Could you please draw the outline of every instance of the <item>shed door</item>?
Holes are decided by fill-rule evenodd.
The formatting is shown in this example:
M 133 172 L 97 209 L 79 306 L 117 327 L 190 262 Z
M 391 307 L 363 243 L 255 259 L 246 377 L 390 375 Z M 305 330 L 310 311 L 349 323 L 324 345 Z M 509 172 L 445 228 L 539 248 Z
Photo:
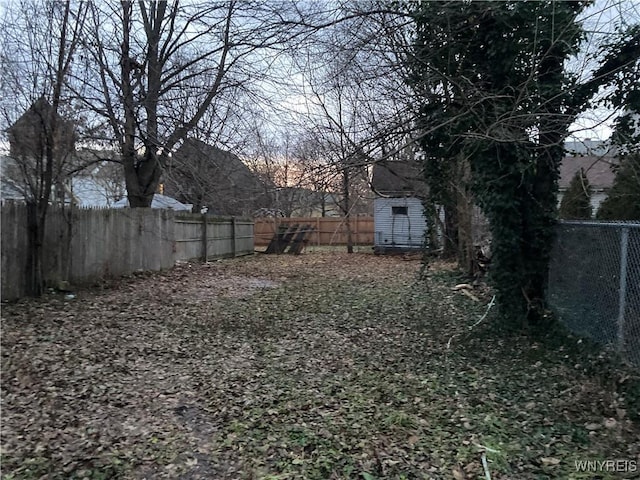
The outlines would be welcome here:
M 404 205 L 402 206 L 391 206 L 392 237 L 392 243 L 396 245 L 406 245 L 410 244 L 410 228 L 409 205 Z

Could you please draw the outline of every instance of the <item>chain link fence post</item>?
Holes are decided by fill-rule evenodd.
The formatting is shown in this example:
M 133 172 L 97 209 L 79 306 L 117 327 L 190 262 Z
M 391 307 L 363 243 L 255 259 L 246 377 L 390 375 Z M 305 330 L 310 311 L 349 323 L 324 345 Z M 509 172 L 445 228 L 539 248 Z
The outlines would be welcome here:
M 620 258 L 620 273 L 619 296 L 619 310 L 617 322 L 618 325 L 617 338 L 618 353 L 624 354 L 625 346 L 625 311 L 627 284 L 628 243 L 629 237 L 629 228 L 623 227 L 621 230 L 621 236 L 620 249 L 621 253 Z

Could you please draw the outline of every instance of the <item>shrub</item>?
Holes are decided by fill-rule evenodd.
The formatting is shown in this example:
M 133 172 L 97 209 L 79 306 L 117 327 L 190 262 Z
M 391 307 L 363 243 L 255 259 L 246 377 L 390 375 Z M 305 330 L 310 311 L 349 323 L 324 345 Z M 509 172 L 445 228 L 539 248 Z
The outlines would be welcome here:
M 562 199 L 559 214 L 560 218 L 568 220 L 589 219 L 592 217 L 591 194 L 591 189 L 589 182 L 582 167 L 574 176 L 570 183 L 569 187 Z
M 613 185 L 609 191 L 607 197 L 602 203 L 597 213 L 598 220 L 640 220 L 640 153 L 635 153 L 624 156 L 617 170 Z

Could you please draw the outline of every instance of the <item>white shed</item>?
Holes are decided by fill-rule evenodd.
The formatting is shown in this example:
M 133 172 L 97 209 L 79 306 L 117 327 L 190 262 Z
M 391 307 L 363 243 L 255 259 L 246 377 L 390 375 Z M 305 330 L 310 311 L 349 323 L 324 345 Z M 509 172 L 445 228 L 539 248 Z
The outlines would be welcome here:
M 376 195 L 374 202 L 374 253 L 380 253 L 413 250 L 418 250 L 423 248 L 427 226 L 422 200 L 426 193 L 426 188 L 419 162 L 397 161 L 390 161 L 385 163 L 375 165 L 372 174 L 372 187 Z
M 426 228 L 426 223 L 423 205 L 421 199 L 414 197 L 379 197 L 374 200 L 374 250 L 381 253 L 387 251 L 421 249 L 424 243 Z

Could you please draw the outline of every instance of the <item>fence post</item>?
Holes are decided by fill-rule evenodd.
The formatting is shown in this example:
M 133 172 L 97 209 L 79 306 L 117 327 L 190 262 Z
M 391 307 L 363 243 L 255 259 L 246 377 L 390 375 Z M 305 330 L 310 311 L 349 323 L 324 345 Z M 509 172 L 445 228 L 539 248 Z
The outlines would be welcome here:
M 357 214 L 356 216 L 354 241 L 354 246 L 358 246 L 360 241 L 360 237 L 359 239 L 360 233 L 359 234 L 360 230 L 359 222 L 360 218 Z
M 628 249 L 628 244 L 629 228 L 623 227 L 621 233 L 620 275 L 619 292 L 619 309 L 617 325 L 617 347 L 619 353 L 624 352 L 625 342 L 625 317 L 626 299 L 627 277 Z
M 232 256 L 235 257 L 237 252 L 237 246 L 236 242 L 237 238 L 236 218 L 235 216 L 231 218 L 232 242 Z
M 203 213 L 201 216 L 203 227 L 202 226 L 203 246 L 203 262 L 207 263 L 208 255 L 208 247 L 207 242 L 208 244 L 207 222 L 206 214 Z

